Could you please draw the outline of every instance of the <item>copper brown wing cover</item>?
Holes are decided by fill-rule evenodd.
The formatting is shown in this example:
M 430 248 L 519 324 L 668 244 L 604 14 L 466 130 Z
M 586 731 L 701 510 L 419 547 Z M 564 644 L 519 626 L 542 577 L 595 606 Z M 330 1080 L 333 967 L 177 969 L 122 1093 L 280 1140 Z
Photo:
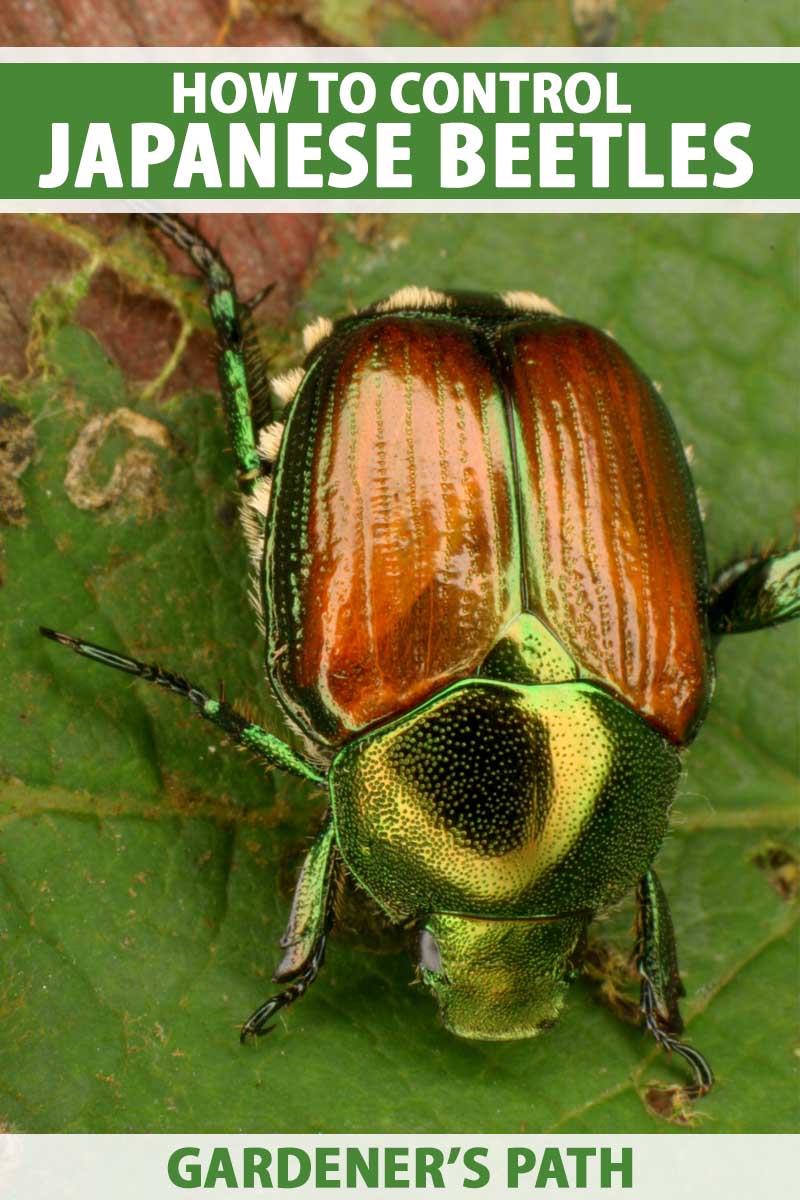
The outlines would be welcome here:
M 508 621 L 525 607 L 544 618 L 587 675 L 605 683 L 677 742 L 685 740 L 703 709 L 711 678 L 704 621 L 705 557 L 691 480 L 671 420 L 650 384 L 612 340 L 587 326 L 549 317 L 470 322 L 432 314 L 373 317 L 330 339 L 311 367 L 291 410 L 275 480 L 265 563 L 268 672 L 282 701 L 301 727 L 329 745 L 340 745 L 358 731 L 407 710 L 449 683 L 474 673 Z
M 527 585 L 526 607 L 543 617 L 578 663 L 583 675 L 607 684 L 675 742 L 685 743 L 705 712 L 714 675 L 708 645 L 705 548 L 694 488 L 675 427 L 655 388 L 612 338 L 589 326 L 566 320 L 541 319 L 511 324 L 500 331 L 496 345 L 514 402 L 524 571 Z
M 512 464 L 502 393 L 493 373 L 488 345 L 480 334 L 455 321 L 388 316 L 367 323 L 330 344 L 312 370 L 293 405 L 277 474 L 267 558 L 268 665 L 279 694 L 301 725 L 335 744 L 356 730 L 406 710 L 446 684 L 473 672 L 491 647 L 501 626 L 518 610 Z

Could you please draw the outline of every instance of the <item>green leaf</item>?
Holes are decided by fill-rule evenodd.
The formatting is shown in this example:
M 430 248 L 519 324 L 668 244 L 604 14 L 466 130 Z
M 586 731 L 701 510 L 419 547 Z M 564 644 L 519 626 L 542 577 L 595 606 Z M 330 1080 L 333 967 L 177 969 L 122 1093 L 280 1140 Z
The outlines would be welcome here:
M 57 321 L 50 293 L 34 315 L 43 334 L 38 375 L 6 389 L 6 398 L 31 415 L 39 449 L 20 479 L 28 524 L 4 533 L 2 763 L 0 907 L 5 970 L 0 999 L 0 1072 L 5 1120 L 22 1130 L 497 1131 L 645 1131 L 674 1129 L 646 1109 L 649 1082 L 682 1083 L 682 1069 L 603 1007 L 590 983 L 577 984 L 560 1026 L 537 1041 L 514 1044 L 462 1043 L 444 1033 L 401 945 L 362 920 L 333 942 L 322 978 L 263 1044 L 239 1047 L 238 1024 L 267 993 L 299 854 L 320 815 L 320 796 L 301 783 L 270 776 L 232 752 L 175 700 L 69 655 L 36 635 L 41 622 L 162 663 L 213 689 L 217 680 L 275 729 L 280 719 L 261 679 L 259 639 L 246 602 L 246 562 L 232 509 L 230 474 L 216 398 L 191 390 L 147 402 L 67 311 Z M 488 289 L 531 288 L 614 334 L 662 387 L 684 439 L 695 447 L 695 477 L 706 500 L 708 549 L 715 565 L 771 538 L 788 539 L 796 496 L 794 432 L 798 362 L 795 222 L 780 216 L 405 217 L 336 220 L 286 339 L 298 349 L 301 320 L 366 302 L 406 282 Z M 778 889 L 775 867 L 790 847 L 798 794 L 796 728 L 797 629 L 789 626 L 723 643 L 713 711 L 690 753 L 680 801 L 658 866 L 672 903 L 687 987 L 688 1035 L 714 1065 L 719 1085 L 699 1106 L 715 1132 L 789 1130 L 798 1119 L 789 1002 L 793 990 L 795 909 Z M 163 445 L 118 424 L 68 493 L 64 482 L 88 423 L 123 407 L 162 425 Z M 150 457 L 150 471 L 101 509 L 77 508 L 81 486 L 103 492 L 115 464 L 133 449 Z M 626 949 L 631 912 L 628 908 L 596 931 Z M 157 256 L 138 234 L 128 245 L 128 264 Z M 164 276 L 158 286 L 181 304 L 188 292 Z
M 25 331 L 0 400 L 31 416 L 37 454 L 0 493 L 7 519 L 0 562 L 0 857 L 0 1120 L 24 1131 L 98 1131 L 671 1132 L 646 1105 L 647 1085 L 683 1082 L 684 1071 L 601 1005 L 591 983 L 577 983 L 560 1026 L 536 1041 L 506 1044 L 462 1043 L 442 1031 L 403 948 L 367 915 L 349 913 L 318 983 L 262 1044 L 240 1048 L 238 1024 L 267 993 L 298 862 L 321 813 L 320 796 L 301 783 L 262 774 L 168 697 L 71 656 L 38 637 L 40 622 L 161 661 L 212 689 L 222 676 L 228 693 L 277 731 L 281 720 L 262 680 L 260 643 L 246 599 L 246 560 L 234 515 L 230 473 L 216 398 L 186 381 L 203 377 L 198 329 L 208 332 L 195 289 L 177 282 L 142 236 L 48 219 L 35 227 L 39 255 L 20 253 L 3 289 L 36 295 L 43 262 L 59 263 L 30 313 L 23 304 L 2 330 L 8 343 Z M 443 287 L 536 289 L 570 313 L 610 330 L 657 381 L 695 458 L 694 472 L 708 511 L 706 534 L 714 567 L 771 539 L 789 540 L 798 499 L 795 444 L 798 349 L 796 220 L 778 216 L 421 216 L 336 219 L 289 327 L 262 331 L 277 368 L 290 365 L 305 318 L 336 314 L 411 281 Z M 672 905 L 687 990 L 688 1037 L 709 1057 L 719 1079 L 695 1128 L 716 1132 L 784 1132 L 797 1126 L 796 1049 L 789 1013 L 796 982 L 797 774 L 798 629 L 786 626 L 722 644 L 714 705 L 688 760 L 672 830 L 657 863 Z M 794 0 L 728 4 L 629 0 L 618 5 L 618 40 L 673 44 L 794 44 L 798 18 Z M 448 34 L 446 4 L 435 5 L 436 23 L 408 17 L 419 5 L 368 10 L 369 34 L 384 42 L 569 43 L 572 5 L 513 2 L 497 7 L 475 3 L 466 29 Z M 597 935 L 625 949 L 630 943 L 630 906 L 597 927 Z M 336 36 L 357 37 L 339 0 L 316 5 Z M 91 462 L 73 458 L 104 418 L 102 446 Z M 86 292 L 103 271 L 111 283 L 89 317 Z M 122 409 L 161 424 L 161 441 L 141 434 L 151 426 L 115 416 Z M 160 308 L 141 319 L 143 297 L 158 297 Z M 179 329 L 188 339 L 188 353 L 171 355 Z M 7 241 L 12 250 L 27 231 L 20 221 Z M 106 507 L 78 507 L 100 495 Z

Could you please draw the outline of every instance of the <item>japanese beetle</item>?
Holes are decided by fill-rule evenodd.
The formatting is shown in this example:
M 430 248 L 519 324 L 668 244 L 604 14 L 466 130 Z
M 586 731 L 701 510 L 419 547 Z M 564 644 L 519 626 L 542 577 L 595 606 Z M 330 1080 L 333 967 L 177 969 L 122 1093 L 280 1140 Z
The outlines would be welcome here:
M 637 956 L 644 1023 L 660 1045 L 686 1058 L 694 1072 L 693 1094 L 709 1090 L 713 1076 L 701 1054 L 679 1040 L 681 984 L 668 903 L 652 866 L 664 837 L 684 752 L 702 723 L 713 689 L 712 637 L 773 625 L 800 614 L 800 552 L 735 562 L 710 585 L 695 490 L 676 430 L 654 386 L 609 335 L 566 317 L 532 292 L 483 295 L 408 288 L 335 324 L 322 319 L 305 331 L 305 366 L 272 382 L 283 414 L 275 421 L 247 305 L 239 300 L 228 267 L 198 234 L 173 216 L 150 219 L 205 273 L 219 346 L 220 381 L 253 568 L 252 595 L 265 639 L 265 672 L 303 753 L 174 673 L 45 628 L 43 634 L 89 658 L 167 688 L 264 761 L 327 789 L 329 810 L 302 867 L 274 981 L 287 985 L 246 1020 L 241 1037 L 266 1033 L 272 1015 L 301 996 L 320 971 L 342 881 L 351 875 L 393 921 L 418 925 L 421 978 L 436 994 L 446 1027 L 462 1037 L 497 1040 L 534 1036 L 556 1020 L 570 979 L 580 968 L 590 921 L 635 888 L 638 908 Z

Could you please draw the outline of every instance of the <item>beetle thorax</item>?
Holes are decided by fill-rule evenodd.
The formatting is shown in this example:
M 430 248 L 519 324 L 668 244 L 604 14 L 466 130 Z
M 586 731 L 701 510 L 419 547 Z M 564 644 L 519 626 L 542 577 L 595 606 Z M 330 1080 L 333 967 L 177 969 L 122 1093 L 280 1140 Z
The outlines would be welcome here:
M 480 679 L 456 684 L 407 716 L 350 744 L 336 757 L 329 777 L 338 844 L 348 868 L 393 919 L 449 913 L 491 918 L 550 917 L 597 910 L 623 894 L 645 870 L 661 843 L 679 770 L 676 750 L 632 711 L 595 686 L 576 682 L 542 686 L 525 686 Z

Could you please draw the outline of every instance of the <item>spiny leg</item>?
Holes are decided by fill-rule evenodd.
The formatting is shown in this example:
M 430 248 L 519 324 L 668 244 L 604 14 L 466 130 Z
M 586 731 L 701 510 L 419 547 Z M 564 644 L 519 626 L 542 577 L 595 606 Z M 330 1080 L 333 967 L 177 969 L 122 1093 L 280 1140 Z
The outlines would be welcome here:
M 242 498 L 240 518 L 249 553 L 252 572 L 249 593 L 261 632 L 265 629 L 262 568 L 272 474 L 281 441 L 283 426 L 280 420 L 275 420 L 263 359 L 251 317 L 252 311 L 272 287 L 265 288 L 248 302 L 239 301 L 232 274 L 222 258 L 197 231 L 177 217 L 164 214 L 148 214 L 147 219 L 189 256 L 205 277 L 208 288 L 208 302 L 219 345 L 218 367 L 229 438 L 235 457 L 238 484 Z
M 712 586 L 709 619 L 712 635 L 748 632 L 766 628 L 800 616 L 800 550 L 796 549 L 781 554 L 744 559 L 729 566 L 719 573 Z
M 248 303 L 239 300 L 232 274 L 224 261 L 199 232 L 174 215 L 148 213 L 146 218 L 188 255 L 205 277 L 209 292 L 208 302 L 219 345 L 218 369 L 230 442 L 235 456 L 238 486 L 244 494 L 249 495 L 262 475 L 269 473 L 271 464 L 265 462 L 257 446 L 259 428 L 268 423 L 272 416 L 263 361 L 251 322 L 251 310 L 270 289 L 264 289 Z
M 259 1006 L 243 1025 L 240 1038 L 243 1043 L 249 1035 L 262 1036 L 274 1027 L 267 1024 L 275 1014 L 301 997 L 315 980 L 323 964 L 327 940 L 333 921 L 335 901 L 340 876 L 333 821 L 329 813 L 304 862 L 296 888 L 288 924 L 280 943 L 285 953 L 273 976 L 274 982 L 290 982 L 288 987 Z
M 249 721 L 223 700 L 213 699 L 202 689 L 190 683 L 184 678 L 155 664 L 147 664 L 87 641 L 83 641 L 40 626 L 40 634 L 71 649 L 81 656 L 90 659 L 166 689 L 188 700 L 204 718 L 225 732 L 231 741 L 251 751 L 268 764 L 316 783 L 324 783 L 324 778 L 316 769 L 280 739 Z
M 677 1054 L 688 1062 L 694 1072 L 695 1084 L 685 1091 L 689 1097 L 695 1098 L 708 1092 L 714 1081 L 713 1073 L 701 1053 L 677 1039 L 684 1027 L 677 1002 L 685 993 L 679 972 L 674 932 L 666 896 L 655 872 L 650 869 L 641 879 L 637 893 L 638 914 L 637 933 L 637 964 L 641 982 L 641 1008 L 647 1029 L 663 1049 Z

